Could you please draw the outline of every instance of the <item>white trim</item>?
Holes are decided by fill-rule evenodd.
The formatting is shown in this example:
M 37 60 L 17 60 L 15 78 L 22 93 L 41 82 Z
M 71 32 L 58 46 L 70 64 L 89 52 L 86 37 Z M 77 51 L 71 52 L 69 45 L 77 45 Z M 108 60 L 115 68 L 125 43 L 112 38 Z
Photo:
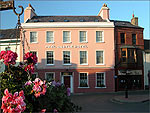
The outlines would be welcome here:
M 55 43 L 54 37 L 55 35 L 53 30 L 46 30 L 45 33 L 46 31 L 45 35 L 46 33 L 46 37 L 45 40 L 46 38 L 45 42 L 48 44 L 49 44 L 53 43 L 51 44 Z M 47 42 L 47 32 L 53 32 L 53 42 Z
M 63 50 L 62 53 L 62 65 L 67 66 L 68 65 L 72 65 L 71 60 L 71 51 L 67 50 Z M 65 51 L 69 51 L 70 53 L 70 64 L 64 64 L 64 59 L 63 55 L 64 57 L 63 52 Z
M 53 73 L 54 74 L 53 78 L 55 81 L 55 72 L 45 72 L 45 81 L 46 79 L 46 74 L 49 73 Z
M 45 62 L 46 66 L 54 66 L 55 64 L 55 52 L 51 50 L 46 50 L 45 52 L 46 56 L 45 54 L 46 58 L 45 56 L 46 59 Z M 51 51 L 53 52 L 53 64 L 47 64 L 47 52 L 48 52 Z
M 96 30 L 95 33 L 95 42 L 98 43 L 104 43 L 104 30 Z M 98 31 L 102 32 L 102 41 L 97 42 L 96 39 L 97 38 L 96 33 Z
M 88 43 L 88 31 L 84 30 L 79 30 L 78 33 L 79 39 L 78 37 L 79 41 L 77 42 L 82 43 Z M 86 32 L 86 41 L 82 42 L 80 42 L 80 32 L 83 32 L 81 31 Z
M 88 65 L 88 51 L 86 50 L 79 50 L 79 65 Z M 86 57 L 87 55 L 87 63 L 83 64 L 80 64 L 80 51 L 86 51 L 87 53 Z
M 62 33 L 62 42 L 63 44 L 72 43 L 71 40 L 71 31 L 67 30 L 63 30 Z M 64 37 L 63 33 L 65 32 L 69 32 L 70 34 L 70 41 L 68 42 L 64 42 L 64 39 L 63 35 Z
M 104 50 L 96 50 L 95 53 L 95 64 L 98 65 L 105 65 L 105 57 L 104 59 L 105 55 L 104 54 L 105 54 Z M 103 63 L 101 63 L 97 64 L 97 59 L 96 52 L 98 51 L 103 51 L 103 59 Z
M 11 39 L 0 39 L 0 41 L 8 41 L 17 40 L 17 38 L 13 39 L 9 38 Z M 19 37 L 18 40 L 19 41 L 20 41 Z
M 114 23 L 112 22 L 56 22 L 52 23 L 48 22 L 40 22 L 36 23 L 21 23 L 21 26 L 24 28 L 60 28 L 58 27 L 65 28 L 71 28 L 69 27 L 78 28 L 76 27 L 81 28 L 89 28 L 98 27 L 111 28 L 109 27 L 113 28 L 112 27 L 114 28 Z
M 36 31 L 30 31 L 29 34 L 29 42 L 30 44 L 34 44 L 38 43 L 38 32 Z M 36 32 L 37 40 L 36 42 L 31 42 L 31 32 Z
M 96 78 L 95 76 L 96 80 L 95 83 L 96 81 L 95 86 L 96 84 L 95 88 L 106 88 L 106 72 L 96 72 L 95 74 Z M 97 87 L 97 73 L 104 73 L 104 83 L 105 87 Z
M 74 73 L 72 71 L 72 75 L 63 75 L 61 71 L 60 73 L 61 77 L 61 83 L 65 84 L 64 83 L 64 76 L 70 76 L 70 85 L 71 93 L 75 92 L 74 91 L 73 85 L 74 87 L 73 77 Z
M 90 88 L 89 85 L 89 75 L 88 77 L 89 73 L 87 72 L 79 72 L 79 81 L 78 88 Z M 87 73 L 87 83 L 88 87 L 80 87 L 80 73 Z

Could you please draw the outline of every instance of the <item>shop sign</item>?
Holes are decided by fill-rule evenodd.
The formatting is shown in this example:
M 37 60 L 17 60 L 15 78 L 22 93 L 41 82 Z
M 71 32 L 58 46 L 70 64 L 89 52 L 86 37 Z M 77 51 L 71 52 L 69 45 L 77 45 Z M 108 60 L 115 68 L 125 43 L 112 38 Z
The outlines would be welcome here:
M 118 70 L 118 75 L 142 75 L 142 70 Z

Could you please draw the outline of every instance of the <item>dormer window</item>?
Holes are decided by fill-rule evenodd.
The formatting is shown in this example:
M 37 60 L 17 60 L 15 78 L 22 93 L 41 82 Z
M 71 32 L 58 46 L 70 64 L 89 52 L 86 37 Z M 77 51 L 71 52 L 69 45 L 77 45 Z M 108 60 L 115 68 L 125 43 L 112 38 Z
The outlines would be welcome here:
M 49 22 L 54 22 L 54 20 L 49 20 Z
M 39 22 L 39 20 L 32 20 L 35 22 Z
M 99 20 L 97 19 L 93 20 L 96 22 L 99 22 Z
M 64 22 L 69 22 L 69 20 L 64 20 Z
M 83 18 L 82 20 L 81 18 L 80 22 L 84 22 Z

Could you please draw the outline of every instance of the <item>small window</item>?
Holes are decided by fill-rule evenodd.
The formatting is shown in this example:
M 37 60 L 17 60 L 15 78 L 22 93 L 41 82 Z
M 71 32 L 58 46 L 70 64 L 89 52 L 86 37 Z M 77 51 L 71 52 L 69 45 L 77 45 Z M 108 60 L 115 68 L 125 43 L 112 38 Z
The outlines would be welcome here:
M 54 72 L 46 72 L 45 77 L 46 80 L 49 81 L 53 81 L 54 79 Z
M 64 20 L 64 22 L 69 22 L 69 20 Z
M 80 78 L 79 87 L 88 87 L 88 74 L 86 73 L 80 73 Z
M 96 42 L 103 42 L 103 31 L 96 31 Z
M 63 51 L 63 64 L 70 64 L 70 51 Z
M 132 34 L 132 44 L 135 45 L 136 45 L 136 34 Z
M 49 20 L 49 22 L 54 22 L 54 20 Z
M 96 73 L 96 87 L 97 87 L 101 88 L 106 87 L 105 84 L 105 74 L 103 73 Z
M 46 52 L 47 56 L 47 64 L 54 64 L 54 52 L 52 51 L 48 51 Z
M 70 43 L 71 42 L 70 31 L 63 31 L 63 43 Z
M 36 72 L 37 73 L 33 73 L 31 79 L 33 82 L 36 78 L 37 76 L 38 78 L 38 73 Z
M 99 20 L 97 19 L 93 20 L 96 22 L 99 22 Z
M 5 50 L 8 51 L 12 49 L 10 47 L 6 47 Z
M 30 32 L 30 43 L 36 43 L 37 41 L 37 32 Z
M 83 18 L 82 20 L 81 18 L 80 22 L 84 22 Z
M 103 56 L 104 52 L 102 51 L 96 51 L 96 64 L 103 64 L 104 63 L 103 59 L 104 55 Z
M 87 42 L 87 40 L 86 31 L 80 31 L 80 42 Z
M 54 32 L 52 31 L 47 31 L 46 34 L 46 42 L 49 43 L 53 43 L 54 41 Z
M 87 64 L 87 51 L 80 51 L 80 64 Z
M 121 39 L 121 44 L 125 44 L 125 33 L 121 33 L 120 35 Z

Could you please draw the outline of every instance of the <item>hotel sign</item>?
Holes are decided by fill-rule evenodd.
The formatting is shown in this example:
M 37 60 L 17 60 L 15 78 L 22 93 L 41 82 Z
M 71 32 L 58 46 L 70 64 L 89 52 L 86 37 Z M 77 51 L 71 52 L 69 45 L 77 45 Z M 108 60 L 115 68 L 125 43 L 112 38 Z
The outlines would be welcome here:
M 118 70 L 118 75 L 142 75 L 142 70 L 126 70 L 128 71 L 124 70 Z
M 45 48 L 88 48 L 88 46 L 86 45 L 64 45 L 60 46 L 50 45 L 46 45 Z

